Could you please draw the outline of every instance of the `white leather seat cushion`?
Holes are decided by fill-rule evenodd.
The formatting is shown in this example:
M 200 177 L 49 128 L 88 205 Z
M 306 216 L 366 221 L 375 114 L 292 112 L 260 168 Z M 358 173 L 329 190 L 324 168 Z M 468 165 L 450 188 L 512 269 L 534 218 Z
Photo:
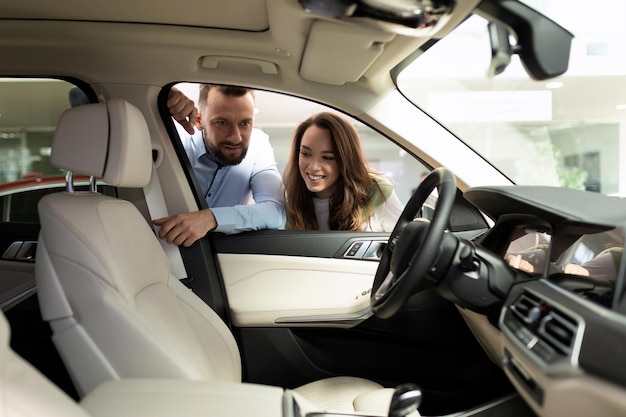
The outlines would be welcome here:
M 136 380 L 132 379 L 107 382 L 99 386 L 81 401 L 81 405 L 94 417 L 145 417 L 174 416 L 197 417 L 215 416 L 226 417 L 253 416 L 281 417 L 283 413 L 283 388 L 260 385 L 211 381 L 197 381 L 166 379 Z
M 350 377 L 335 377 L 312 382 L 293 390 L 311 403 L 325 411 L 363 414 L 369 416 L 388 416 L 390 403 L 394 392 L 394 388 L 385 388 L 374 382 L 365 379 Z M 420 413 L 416 410 L 408 415 L 408 417 L 419 417 Z
M 295 389 L 294 391 L 304 397 L 310 402 L 318 407 L 322 410 L 345 412 L 354 412 L 355 408 L 354 399 L 363 394 L 375 390 L 383 389 L 382 386 L 374 382 L 364 379 L 349 377 L 334 377 L 312 382 Z M 389 401 L 382 406 L 386 410 L 388 410 Z M 386 411 L 380 415 L 387 415 Z
M 394 392 L 394 388 L 384 388 L 378 390 L 367 392 L 358 396 L 354 402 L 354 408 L 358 411 L 366 411 L 373 416 L 387 416 L 389 411 L 389 406 Z M 420 413 L 416 410 L 410 413 L 409 413 L 407 417 L 419 417 Z
M 10 329 L 4 316 L 0 311 L 0 417 L 165 417 L 172 416 L 201 417 L 212 415 L 223 417 L 253 416 L 281 417 L 283 413 L 283 389 L 278 387 L 226 382 L 192 381 L 180 379 L 152 380 L 120 380 L 107 382 L 99 386 L 84 398 L 79 405 L 28 363 L 9 348 Z
M 63 392 L 48 380 L 27 362 L 12 351 L 9 346 L 10 329 L 4 315 L 0 313 L 0 417 L 89 417 L 86 413 Z

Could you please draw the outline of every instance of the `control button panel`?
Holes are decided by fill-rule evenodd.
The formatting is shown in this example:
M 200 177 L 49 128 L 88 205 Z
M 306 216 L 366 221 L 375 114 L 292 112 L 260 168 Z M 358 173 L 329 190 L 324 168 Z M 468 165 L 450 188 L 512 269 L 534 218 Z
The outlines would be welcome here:
M 386 240 L 360 240 L 351 243 L 347 250 L 344 252 L 343 257 L 353 259 L 375 260 L 377 261 L 381 259 L 382 254 L 387 242 Z

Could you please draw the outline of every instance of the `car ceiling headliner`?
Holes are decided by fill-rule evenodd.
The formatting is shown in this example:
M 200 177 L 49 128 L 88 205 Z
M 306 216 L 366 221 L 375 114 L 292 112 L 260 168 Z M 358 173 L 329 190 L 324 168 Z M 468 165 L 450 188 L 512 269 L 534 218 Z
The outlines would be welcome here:
M 429 39 L 385 33 L 379 28 L 359 26 L 343 21 L 333 21 L 305 12 L 297 0 L 183 0 L 176 2 L 161 0 L 120 0 L 83 2 L 78 0 L 30 0 L 26 2 L 1 2 L 0 7 L 0 54 L 16 58 L 0 61 L 0 75 L 59 75 L 79 78 L 91 83 L 131 83 L 160 86 L 173 81 L 205 81 L 235 83 L 246 80 L 249 86 L 290 92 L 307 97 L 332 95 L 355 87 L 355 95 L 380 96 L 394 87 L 389 71 Z M 331 48 L 326 45 L 313 49 L 310 42 L 312 27 L 321 20 L 331 21 L 338 29 Z M 348 36 L 341 36 L 347 31 L 355 31 L 360 38 L 356 46 L 378 41 L 379 34 L 385 41 L 380 54 L 362 62 L 350 58 L 362 56 Z M 311 79 L 307 74 L 319 73 L 318 66 L 307 72 L 303 66 L 304 58 L 314 63 L 329 56 L 340 56 L 346 59 L 324 61 L 330 74 L 341 74 L 334 78 Z M 449 30 L 467 16 L 479 0 L 459 0 L 455 9 L 456 14 L 444 30 Z M 201 66 L 203 56 L 227 57 L 236 59 L 218 61 L 217 69 Z M 264 73 L 260 68 L 266 61 L 276 67 L 277 74 Z
M 216 2 L 207 0 L 178 0 L 174 2 L 166 0 L 134 1 L 123 0 L 91 1 L 87 4 L 81 0 L 64 0 L 46 1 L 34 0 L 36 1 L 4 2 L 0 7 L 0 15 L 5 19 L 33 19 L 87 21 L 141 23 L 147 23 L 241 30 L 246 31 L 263 31 L 269 28 L 266 0 L 235 0 L 223 1 L 216 5 Z

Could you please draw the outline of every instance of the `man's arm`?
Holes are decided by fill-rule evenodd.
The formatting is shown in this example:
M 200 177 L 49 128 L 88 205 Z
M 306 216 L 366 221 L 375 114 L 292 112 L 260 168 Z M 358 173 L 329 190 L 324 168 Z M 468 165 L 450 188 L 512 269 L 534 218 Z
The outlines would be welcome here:
M 200 210 L 202 211 L 181 214 L 153 220 L 153 224 L 160 227 L 158 233 L 160 238 L 167 240 L 167 242 L 178 245 L 189 246 L 215 228 L 217 225 L 215 218 L 210 210 Z M 167 105 L 171 115 L 185 131 L 192 135 L 195 133 L 194 127 L 197 115 L 197 109 L 194 102 L 177 89 L 173 88 L 169 91 Z M 183 135 L 179 132 L 179 136 L 183 139 Z
M 211 210 L 206 209 L 195 212 L 185 213 L 163 218 L 153 220 L 153 224 L 160 226 L 158 234 L 161 239 L 165 239 L 170 243 L 187 247 L 191 246 L 194 242 L 203 237 L 210 231 L 215 229 L 217 225 L 216 220 Z
M 246 231 L 266 229 L 280 229 L 284 228 L 286 221 L 285 199 L 282 179 L 276 165 L 274 154 L 267 135 L 259 131 L 254 138 L 258 150 L 255 154 L 253 166 L 250 178 L 250 187 L 255 204 L 224 207 L 217 207 L 196 212 L 180 214 L 155 220 L 154 224 L 161 227 L 158 237 L 165 238 L 168 242 L 180 245 L 189 246 L 199 239 L 203 237 L 210 231 L 215 231 L 230 234 Z
M 286 222 L 286 213 L 284 201 L 284 191 L 281 177 L 275 167 L 255 174 L 251 180 L 251 186 L 256 203 L 249 205 L 239 205 L 231 207 L 222 207 L 181 214 L 154 220 L 155 225 L 160 226 L 159 237 L 177 245 L 190 246 L 197 240 L 203 237 L 210 231 L 214 231 L 230 234 L 248 231 L 266 229 L 283 229 Z
M 197 116 L 197 109 L 194 102 L 186 96 L 179 90 L 173 87 L 168 94 L 167 106 L 173 118 L 192 136 L 195 132 L 194 128 Z
M 252 230 L 271 229 L 281 229 L 285 227 L 286 221 L 285 196 L 282 178 L 277 168 L 274 153 L 267 134 L 256 128 L 250 143 L 254 140 L 255 151 L 253 165 L 250 177 L 250 186 L 254 203 L 249 205 L 239 205 L 232 207 L 221 207 L 212 209 L 218 224 L 216 231 L 229 234 Z
M 232 207 L 218 207 L 212 209 L 218 225 L 215 231 L 231 234 L 246 231 L 268 229 L 283 229 L 286 222 L 286 215 L 284 195 L 284 189 L 281 176 L 275 166 L 270 166 L 264 170 L 253 175 L 250 183 L 255 203 L 248 205 L 239 205 Z

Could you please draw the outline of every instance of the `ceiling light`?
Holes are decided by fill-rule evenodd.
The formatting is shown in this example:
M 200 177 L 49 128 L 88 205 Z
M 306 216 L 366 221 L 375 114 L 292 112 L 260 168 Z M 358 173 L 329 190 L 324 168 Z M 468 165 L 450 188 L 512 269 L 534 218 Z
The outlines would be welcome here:
M 276 47 L 275 50 L 276 52 L 287 57 L 290 57 L 291 55 L 290 51 L 280 48 Z

